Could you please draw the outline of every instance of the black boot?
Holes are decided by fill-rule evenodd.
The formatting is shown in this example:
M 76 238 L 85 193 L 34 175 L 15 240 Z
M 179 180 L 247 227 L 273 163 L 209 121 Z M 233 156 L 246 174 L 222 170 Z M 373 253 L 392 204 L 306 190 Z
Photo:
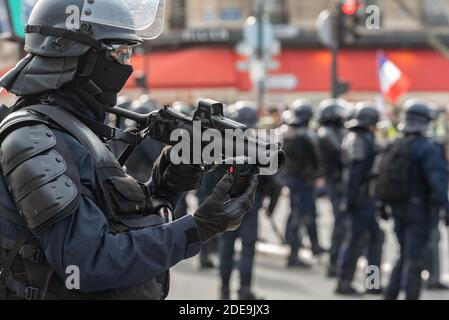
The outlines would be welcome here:
M 327 251 L 325 249 L 318 245 L 314 245 L 313 247 L 312 245 L 312 252 L 313 256 L 318 257 L 326 253 Z
M 299 259 L 297 255 L 295 254 L 296 255 L 291 255 L 289 256 L 287 266 L 289 267 L 293 267 L 305 269 L 309 269 L 311 268 L 310 264 L 307 263 Z
M 335 291 L 336 294 L 348 296 L 359 296 L 363 294 L 361 293 L 353 287 L 351 286 L 350 282 L 344 281 L 340 281 Z
M 222 287 L 220 291 L 220 300 L 230 300 L 230 292 L 229 287 Z
M 378 295 L 383 295 L 384 291 L 382 288 L 377 288 L 379 289 L 367 289 L 365 293 L 371 295 L 375 295 L 380 296 Z
M 200 264 L 200 268 L 203 269 L 214 269 L 216 267 L 214 263 L 209 259 L 201 259 Z
M 440 291 L 449 290 L 449 286 L 439 281 L 437 282 L 429 282 L 427 285 L 427 289 L 430 290 Z
M 336 267 L 334 266 L 329 266 L 327 270 L 327 277 L 332 279 L 337 278 L 337 274 Z
M 259 300 L 263 300 L 262 298 L 258 297 L 251 291 L 250 287 L 243 287 L 239 290 L 238 295 L 238 299 L 241 300 L 252 301 Z

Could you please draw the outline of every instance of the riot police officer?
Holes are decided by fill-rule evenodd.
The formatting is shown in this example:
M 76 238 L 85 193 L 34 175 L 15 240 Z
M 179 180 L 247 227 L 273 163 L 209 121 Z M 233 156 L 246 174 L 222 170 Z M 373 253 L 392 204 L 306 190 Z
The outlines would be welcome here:
M 357 105 L 353 119 L 347 123 L 348 132 L 344 139 L 342 146 L 343 153 L 344 173 L 343 179 L 344 187 L 344 199 L 342 205 L 342 209 L 347 216 L 347 230 L 344 242 L 339 253 L 338 264 L 338 286 L 335 293 L 346 295 L 358 294 L 357 290 L 352 287 L 352 283 L 358 260 L 365 248 L 367 251 L 368 265 L 380 267 L 383 240 L 383 233 L 379 226 L 376 215 L 376 200 L 370 193 L 370 185 L 372 177 L 372 170 L 376 155 L 375 136 L 376 125 L 379 121 L 379 113 L 372 103 L 362 102 Z M 373 288 L 367 292 L 379 294 L 382 288 Z
M 170 161 L 170 148 L 165 149 L 154 165 L 152 179 L 144 185 L 127 176 L 101 139 L 114 138 L 117 131 L 104 126 L 105 112 L 116 104 L 117 95 L 133 72 L 130 62 L 132 46 L 157 36 L 161 31 L 164 13 L 164 1 L 105 0 L 39 0 L 33 10 L 26 31 L 25 50 L 29 53 L 19 64 L 0 80 L 1 86 L 20 97 L 11 113 L 0 125 L 0 161 L 2 174 L 0 180 L 0 208 L 1 260 L 0 291 L 2 298 L 15 299 L 164 299 L 168 292 L 168 269 L 182 260 L 197 255 L 202 244 L 218 234 L 238 227 L 254 196 L 257 178 L 252 179 L 247 191 L 235 198 L 228 197 L 234 179 L 228 175 L 218 184 L 212 196 L 192 215 L 173 222 L 169 221 L 169 208 L 175 206 L 179 193 L 198 187 L 200 173 L 197 167 L 175 166 Z M 65 286 L 66 270 L 77 270 L 78 280 L 74 288 Z
M 219 241 L 220 274 L 221 280 L 221 300 L 228 300 L 231 298 L 230 287 L 231 276 L 234 265 L 235 242 L 237 238 L 241 238 L 242 248 L 239 265 L 240 281 L 240 288 L 238 291 L 238 300 L 256 300 L 259 298 L 252 292 L 252 288 L 253 269 L 256 243 L 258 236 L 258 214 L 259 210 L 262 206 L 262 195 L 257 191 L 252 209 L 246 214 L 239 229 L 222 235 Z M 244 124 L 249 128 L 256 128 L 258 120 L 258 112 L 256 104 L 249 101 L 240 101 L 235 104 L 231 114 L 231 118 L 236 121 Z
M 343 194 L 342 175 L 343 168 L 341 146 L 345 133 L 344 123 L 348 114 L 347 102 L 340 99 L 331 99 L 322 101 L 319 107 L 320 112 L 319 119 L 318 139 L 320 148 L 321 160 L 328 193 L 331 201 L 334 217 L 334 225 L 332 235 L 332 241 L 330 251 L 330 260 L 328 268 L 328 277 L 336 277 L 336 268 L 338 253 L 344 239 L 344 217 L 340 210 L 341 202 Z
M 404 136 L 400 138 L 408 144 L 408 178 L 405 182 L 408 187 L 408 195 L 401 201 L 396 201 L 390 204 L 392 208 L 395 225 L 395 231 L 400 247 L 400 255 L 392 272 L 385 296 L 386 299 L 397 299 L 401 289 L 405 290 L 406 299 L 415 300 L 419 298 L 421 289 L 421 274 L 426 246 L 429 241 L 433 225 L 438 221 L 438 210 L 447 203 L 448 192 L 447 185 L 447 172 L 444 157 L 441 153 L 441 149 L 425 136 L 427 130 L 434 117 L 434 113 L 424 101 L 410 100 L 404 104 L 405 114 L 405 119 L 399 127 Z
M 291 213 L 287 222 L 286 235 L 286 241 L 290 247 L 290 254 L 287 265 L 293 267 L 307 267 L 309 266 L 298 258 L 299 249 L 303 246 L 299 232 L 301 227 L 306 228 L 312 247 L 312 252 L 316 255 L 321 254 L 323 250 L 319 244 L 317 227 L 316 222 L 316 207 L 315 203 L 316 199 L 315 184 L 317 180 L 321 175 L 320 160 L 318 141 L 315 132 L 309 128 L 309 124 L 314 115 L 313 111 L 313 107 L 308 101 L 298 100 L 293 103 L 292 110 L 288 110 L 284 116 L 284 120 L 288 126 L 287 131 L 283 133 L 283 144 L 287 159 L 286 166 L 284 172 L 285 181 L 290 190 L 290 197 Z

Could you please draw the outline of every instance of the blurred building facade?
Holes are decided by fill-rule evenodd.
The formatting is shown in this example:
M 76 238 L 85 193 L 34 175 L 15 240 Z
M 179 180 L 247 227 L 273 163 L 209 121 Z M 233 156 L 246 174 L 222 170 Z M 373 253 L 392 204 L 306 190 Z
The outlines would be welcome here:
M 180 99 L 185 99 L 184 91 L 188 96 L 209 95 L 224 100 L 232 100 L 235 96 L 251 98 L 253 93 L 248 73 L 237 68 L 236 64 L 244 59 L 234 48 L 243 40 L 243 26 L 248 16 L 255 15 L 257 0 L 168 0 L 166 28 L 162 36 L 148 45 L 152 55 L 149 74 L 153 89 L 163 89 L 170 86 L 166 81 L 157 81 L 165 74 L 170 78 Z M 342 78 L 351 82 L 349 98 L 356 99 L 371 98 L 379 91 L 376 64 L 377 51 L 383 48 L 396 64 L 412 78 L 414 94 L 445 98 L 449 83 L 434 74 L 449 72 L 449 62 L 429 45 L 428 33 L 438 34 L 442 42 L 449 46 L 449 0 L 404 0 L 400 1 L 394 0 L 360 0 L 364 6 L 359 11 L 361 24 L 357 30 L 360 36 L 354 45 L 345 49 L 340 58 L 340 71 Z M 294 74 L 298 79 L 299 85 L 293 90 L 270 91 L 268 95 L 271 101 L 287 101 L 294 98 L 299 94 L 320 98 L 329 94 L 330 80 L 330 52 L 321 44 L 316 31 L 316 19 L 322 10 L 335 9 L 340 0 L 264 0 L 266 10 L 274 24 L 276 37 L 281 42 L 282 53 L 274 59 L 280 63 L 278 70 L 273 70 L 273 74 Z M 375 4 L 380 10 L 380 29 L 370 31 L 364 27 L 364 8 Z M 156 90 L 160 92 L 167 92 L 171 99 L 172 90 Z
M 241 99 L 253 99 L 253 87 L 247 70 L 243 70 L 236 66 L 242 62 L 248 63 L 248 59 L 235 50 L 243 38 L 243 25 L 248 17 L 255 14 L 257 0 L 166 0 L 166 18 L 165 29 L 161 37 L 147 43 L 143 54 L 134 59 L 134 69 L 140 74 L 145 74 L 149 91 L 165 102 L 177 100 L 195 100 L 199 97 L 208 97 L 230 102 Z M 449 46 L 449 0 L 360 0 L 364 5 L 359 12 L 362 21 L 358 29 L 360 36 L 354 45 L 343 50 L 340 59 L 340 77 L 351 82 L 351 91 L 347 97 L 354 100 L 372 98 L 379 92 L 376 57 L 378 49 L 385 49 L 386 53 L 412 80 L 412 94 L 444 100 L 449 92 L 449 82 L 445 77 L 449 72 L 449 60 L 430 46 L 428 33 L 438 34 L 441 42 Z M 335 8 L 340 0 L 263 0 L 274 25 L 276 37 L 281 42 L 282 52 L 273 58 L 279 66 L 270 72 L 274 74 L 286 74 L 295 76 L 299 82 L 296 88 L 287 90 L 268 90 L 268 101 L 275 103 L 285 103 L 301 95 L 319 99 L 329 96 L 331 58 L 330 53 L 319 40 L 315 27 L 317 17 L 322 10 Z M 381 16 L 379 30 L 364 29 L 364 6 L 375 5 L 379 7 Z M 136 89 L 136 82 L 133 78 L 128 84 L 128 88 Z M 0 64 L 0 74 L 6 70 Z
M 215 0 L 172 0 L 167 2 L 168 16 L 167 33 L 179 30 L 233 30 L 240 31 L 244 22 L 248 16 L 254 15 L 256 0 L 229 0 L 225 1 Z M 447 32 L 449 5 L 446 0 L 406 0 L 407 7 L 412 11 L 408 12 L 401 7 L 400 3 L 394 0 L 361 0 L 366 6 L 375 5 L 380 8 L 382 17 L 382 28 L 384 32 L 395 32 L 400 31 L 419 32 L 421 28 L 419 23 L 409 14 L 411 13 L 424 21 L 426 25 L 433 27 L 440 27 Z M 284 36 L 293 35 L 303 32 L 315 32 L 315 20 L 321 11 L 335 6 L 339 0 L 319 0 L 309 1 L 287 0 L 265 0 L 266 8 L 271 17 L 272 22 L 279 27 L 280 35 L 284 30 Z M 287 25 L 289 30 L 284 29 Z

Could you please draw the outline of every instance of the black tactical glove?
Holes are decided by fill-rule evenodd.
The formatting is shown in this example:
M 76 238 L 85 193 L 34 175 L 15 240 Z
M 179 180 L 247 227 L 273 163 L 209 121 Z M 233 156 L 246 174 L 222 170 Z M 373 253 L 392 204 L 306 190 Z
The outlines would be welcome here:
M 163 150 L 159 158 L 155 161 L 152 173 L 152 180 L 156 191 L 162 193 L 169 192 L 180 193 L 198 189 L 200 185 L 203 174 L 203 170 L 199 167 L 186 165 L 172 165 L 170 158 L 170 154 L 172 147 L 165 147 Z
M 245 214 L 251 209 L 254 201 L 258 180 L 257 176 L 251 177 L 247 190 L 241 195 L 235 198 L 231 198 L 229 194 L 233 186 L 234 180 L 231 174 L 226 174 L 216 187 L 212 194 L 197 211 L 194 216 L 195 221 L 200 234 L 201 240 L 205 242 L 219 234 L 229 231 L 234 231 L 239 227 Z

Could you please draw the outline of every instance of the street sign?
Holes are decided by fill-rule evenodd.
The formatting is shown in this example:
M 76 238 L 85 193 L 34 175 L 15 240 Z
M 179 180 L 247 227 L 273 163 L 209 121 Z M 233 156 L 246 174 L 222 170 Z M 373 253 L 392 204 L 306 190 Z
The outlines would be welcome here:
M 278 70 L 280 67 L 280 62 L 276 60 L 273 60 L 268 58 L 264 61 L 266 69 L 271 71 L 274 70 Z M 241 72 L 248 71 L 250 70 L 250 64 L 249 60 L 243 60 L 245 61 L 240 61 L 236 63 L 236 69 Z
M 238 43 L 236 47 L 235 48 L 235 52 L 243 56 L 250 57 L 254 55 L 255 55 L 256 49 L 252 47 L 249 43 L 243 41 L 239 43 Z M 280 55 L 282 50 L 281 46 L 281 42 L 279 40 L 273 39 L 272 43 L 270 48 L 264 52 L 266 57 L 265 57 L 267 60 L 267 57 L 276 56 Z
M 317 19 L 316 24 L 316 28 L 320 41 L 327 47 L 332 47 L 335 40 L 335 34 L 334 29 L 336 25 L 336 17 L 329 10 L 325 10 L 320 13 Z
M 299 84 L 299 81 L 297 77 L 293 75 L 286 74 L 284 75 L 269 75 L 265 80 L 265 88 L 267 89 L 288 90 L 292 90 L 296 89 Z
M 25 34 L 24 29 L 27 23 L 34 5 L 36 4 L 38 0 L 7 0 L 10 12 L 11 21 L 12 25 L 12 30 L 13 34 L 16 38 L 23 39 L 25 38 Z
M 243 31 L 244 35 L 244 40 L 253 50 L 257 50 L 259 47 L 259 21 L 254 17 L 249 17 L 247 20 Z M 263 19 L 262 24 L 262 50 L 265 51 L 270 50 L 275 39 L 274 28 L 269 19 Z
M 266 68 L 264 62 L 260 60 L 252 59 L 250 62 L 249 67 L 250 77 L 253 84 L 258 83 L 265 80 L 266 76 Z
M 0 0 L 0 37 L 7 37 L 11 36 L 11 28 L 8 13 L 7 11 L 6 0 Z

